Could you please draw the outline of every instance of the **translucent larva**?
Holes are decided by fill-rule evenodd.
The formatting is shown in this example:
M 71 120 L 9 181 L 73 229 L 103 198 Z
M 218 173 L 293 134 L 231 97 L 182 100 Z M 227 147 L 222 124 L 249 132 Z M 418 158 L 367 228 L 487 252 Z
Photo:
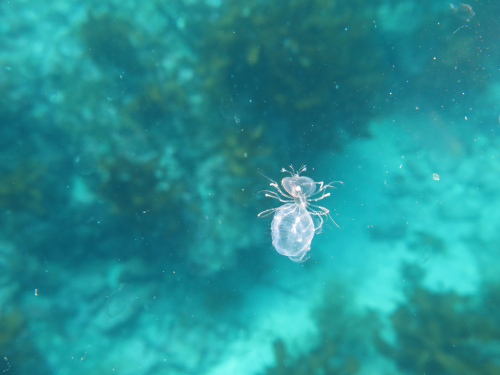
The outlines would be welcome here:
M 298 175 L 306 170 L 306 166 L 302 166 L 296 173 L 291 165 L 291 172 L 283 168 L 281 172 L 289 172 L 291 176 L 282 179 L 281 184 L 286 193 L 282 190 L 276 182 L 270 179 L 271 185 L 277 191 L 265 190 L 265 196 L 277 199 L 285 204 L 277 208 L 273 208 L 259 213 L 259 217 L 275 213 L 271 226 L 273 247 L 281 254 L 287 256 L 293 261 L 302 262 L 308 259 L 308 252 L 311 247 L 311 243 L 315 233 L 319 233 L 323 224 L 323 216 L 327 216 L 331 219 L 328 209 L 310 203 L 329 197 L 331 195 L 325 191 L 329 187 L 333 187 L 334 183 L 343 183 L 338 180 L 325 185 L 321 182 L 316 182 L 311 178 Z M 321 193 L 316 199 L 311 197 Z

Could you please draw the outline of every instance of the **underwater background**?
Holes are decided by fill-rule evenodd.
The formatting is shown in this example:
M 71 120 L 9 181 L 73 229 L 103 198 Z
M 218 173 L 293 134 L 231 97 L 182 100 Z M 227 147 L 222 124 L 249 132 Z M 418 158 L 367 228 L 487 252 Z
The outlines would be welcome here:
M 186 0 L 116 1 L 9 0 L 0 4 L 0 371 L 9 374 L 107 374 L 300 375 L 363 374 L 500 375 L 500 4 L 495 1 L 473 1 L 467 4 L 430 0 Z M 278 253 L 272 245 L 271 216 L 258 218 L 258 213 L 284 204 L 265 196 L 271 180 L 280 182 L 289 166 L 308 165 L 303 175 L 320 182 L 343 181 L 316 203 L 330 211 L 319 233 L 315 233 L 307 262 L 297 263 Z

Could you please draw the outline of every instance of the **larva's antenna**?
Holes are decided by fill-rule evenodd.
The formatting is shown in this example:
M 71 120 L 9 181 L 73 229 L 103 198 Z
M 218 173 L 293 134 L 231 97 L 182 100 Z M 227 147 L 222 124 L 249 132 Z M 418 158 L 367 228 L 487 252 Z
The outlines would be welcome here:
M 307 170 L 306 165 L 302 164 L 298 171 L 296 172 L 293 167 L 293 165 L 290 165 L 290 171 L 284 168 L 281 169 L 281 172 L 286 172 L 290 173 L 292 177 L 298 177 L 300 174 L 301 173 L 306 171 Z
M 260 174 L 264 177 L 269 180 L 273 183 L 277 183 L 275 181 L 266 176 L 260 172 L 257 172 Z
M 281 172 L 285 172 L 290 173 L 293 178 L 295 171 L 294 173 L 293 167 L 294 166 L 290 165 L 291 171 L 287 170 L 284 168 L 282 168 Z

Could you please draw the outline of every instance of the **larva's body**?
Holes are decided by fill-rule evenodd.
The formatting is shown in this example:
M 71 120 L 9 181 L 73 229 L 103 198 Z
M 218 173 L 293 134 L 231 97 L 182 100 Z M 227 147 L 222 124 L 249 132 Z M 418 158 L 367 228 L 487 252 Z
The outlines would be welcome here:
M 289 172 L 292 177 L 286 177 L 282 179 L 281 184 L 286 193 L 282 191 L 276 182 L 272 180 L 270 185 L 276 189 L 276 191 L 265 190 L 266 197 L 271 197 L 287 204 L 261 212 L 258 216 L 265 216 L 275 213 L 271 226 L 273 247 L 281 254 L 287 256 L 292 260 L 298 262 L 302 262 L 308 259 L 308 254 L 314 234 L 319 232 L 323 224 L 323 216 L 329 216 L 329 210 L 323 207 L 311 204 L 311 202 L 317 201 L 329 196 L 331 194 L 324 191 L 335 183 L 335 181 L 324 186 L 323 182 L 316 182 L 309 177 L 299 176 L 300 173 L 306 171 L 306 167 L 302 166 L 296 173 L 291 165 L 291 172 L 283 168 L 281 172 Z M 313 217 L 318 218 L 316 227 L 313 221 Z M 316 198 L 311 197 L 319 193 L 322 195 Z

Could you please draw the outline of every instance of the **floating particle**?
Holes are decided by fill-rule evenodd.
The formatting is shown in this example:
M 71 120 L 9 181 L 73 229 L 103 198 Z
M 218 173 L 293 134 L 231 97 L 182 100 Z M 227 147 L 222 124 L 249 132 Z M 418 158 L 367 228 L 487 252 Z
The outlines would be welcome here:
M 440 177 L 437 173 L 433 173 L 432 178 L 433 176 L 433 180 L 439 181 L 440 179 Z
M 11 365 L 9 361 L 8 357 L 4 356 L 4 358 L 3 358 L 6 363 L 5 365 L 6 367 L 2 372 L 4 373 L 9 371 L 11 369 Z
M 226 119 L 230 120 L 234 120 L 237 125 L 240 123 L 240 118 L 238 114 L 238 106 L 236 100 L 230 95 L 226 95 L 222 97 L 221 96 L 220 109 L 221 113 Z

